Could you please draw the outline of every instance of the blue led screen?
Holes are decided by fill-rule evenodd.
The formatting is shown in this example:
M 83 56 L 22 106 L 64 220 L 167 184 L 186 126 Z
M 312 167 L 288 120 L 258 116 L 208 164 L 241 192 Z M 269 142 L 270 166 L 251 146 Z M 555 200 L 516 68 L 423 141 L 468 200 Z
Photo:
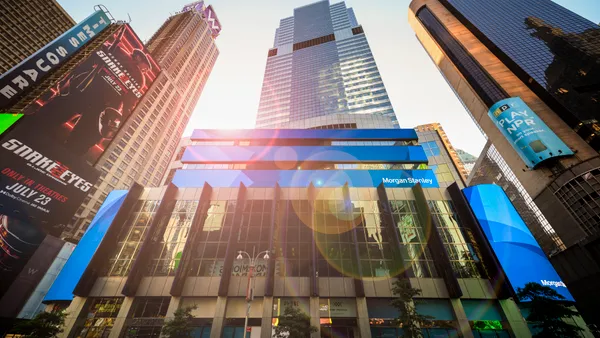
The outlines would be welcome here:
M 551 158 L 560 156 L 573 155 L 573 153 L 567 145 L 534 113 L 520 97 L 514 97 L 502 100 L 496 103 L 489 109 L 488 114 L 494 123 L 506 138 L 527 166 L 532 168 L 544 161 Z
M 182 163 L 192 163 L 196 162 L 207 163 L 238 163 L 261 162 L 319 162 L 342 163 L 374 162 L 379 163 L 427 163 L 427 157 L 422 147 L 418 146 L 293 146 L 225 146 L 198 145 L 187 147 L 182 158 Z
M 418 138 L 415 129 L 249 129 L 227 130 L 201 129 L 197 129 L 192 132 L 191 140 L 213 140 L 276 139 L 312 139 L 335 140 L 417 140 Z
M 73 298 L 73 291 L 84 272 L 105 235 L 108 229 L 122 205 L 128 192 L 123 190 L 114 190 L 107 197 L 92 221 L 88 229 L 76 247 L 44 298 L 44 302 L 49 301 L 71 301 Z
M 439 188 L 434 172 L 430 170 L 179 170 L 175 173 L 172 183 L 181 188 L 202 187 L 205 182 L 214 187 L 239 187 L 241 182 L 248 187 L 274 187 L 277 182 L 282 187 L 308 187 L 311 182 L 317 187 L 341 187 L 347 182 L 350 187 L 376 187 L 382 183 L 389 188 L 407 188 L 419 183 L 425 188 Z
M 462 189 L 469 204 L 507 277 L 515 291 L 520 287 L 524 287 L 526 283 L 534 282 L 551 287 L 568 300 L 573 301 L 573 298 L 522 219 L 500 186 L 491 184 L 485 184 Z

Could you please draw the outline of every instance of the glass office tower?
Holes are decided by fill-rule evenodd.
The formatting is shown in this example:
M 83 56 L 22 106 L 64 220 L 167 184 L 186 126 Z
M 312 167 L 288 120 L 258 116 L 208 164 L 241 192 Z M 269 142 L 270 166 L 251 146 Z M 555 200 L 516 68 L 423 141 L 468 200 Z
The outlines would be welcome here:
M 509 180 L 522 188 L 536 205 L 549 223 L 547 238 L 539 242 L 557 242 L 559 249 L 567 249 L 553 255 L 551 259 L 577 301 L 579 309 L 589 323 L 600 325 L 595 309 L 600 299 L 593 291 L 600 282 L 600 260 L 597 253 L 600 248 L 600 139 L 598 139 L 600 104 L 600 26 L 548 0 L 413 0 L 410 5 L 408 19 L 420 42 L 449 84 L 512 173 Z M 498 101 L 521 99 L 546 126 L 546 135 L 556 135 L 576 155 L 557 157 L 531 168 L 517 155 L 522 148 L 504 136 L 491 117 L 497 118 L 492 108 Z M 490 176 L 495 170 L 474 168 L 479 173 Z M 593 263 L 583 265 L 583 251 Z M 494 175 L 483 178 L 487 182 L 499 181 Z M 539 146 L 535 153 L 541 155 L 542 150 Z M 532 229 L 533 234 L 545 233 Z
M 398 123 L 392 106 L 362 27 L 358 23 L 353 11 L 342 2 L 331 5 L 327 0 L 294 9 L 294 16 L 282 19 L 275 35 L 274 47 L 269 50 L 261 97 L 256 124 L 258 128 L 398 128 Z

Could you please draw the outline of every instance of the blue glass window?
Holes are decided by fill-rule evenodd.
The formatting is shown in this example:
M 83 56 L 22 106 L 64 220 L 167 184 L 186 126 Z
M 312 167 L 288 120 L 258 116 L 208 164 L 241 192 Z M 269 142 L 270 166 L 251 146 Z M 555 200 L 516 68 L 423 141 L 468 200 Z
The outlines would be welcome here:
M 438 145 L 436 141 L 432 141 L 428 142 L 425 142 L 421 144 L 428 158 L 432 156 L 439 156 L 440 154 L 440 150 Z

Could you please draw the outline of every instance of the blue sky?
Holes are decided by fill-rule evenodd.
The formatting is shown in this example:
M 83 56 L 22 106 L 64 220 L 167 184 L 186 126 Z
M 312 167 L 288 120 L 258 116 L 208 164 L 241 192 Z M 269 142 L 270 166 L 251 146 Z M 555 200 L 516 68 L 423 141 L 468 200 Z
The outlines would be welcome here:
M 454 146 L 478 156 L 485 142 L 483 137 L 415 37 L 407 21 L 409 0 L 346 0 L 347 6 L 354 8 L 358 21 L 363 26 L 401 126 L 409 128 L 419 124 L 438 122 L 442 124 Z M 206 0 L 207 4 L 212 4 L 223 27 L 222 33 L 217 39 L 220 55 L 185 133 L 189 135 L 195 128 L 253 128 L 259 100 L 268 49 L 272 46 L 275 31 L 280 19 L 293 14 L 293 8 L 312 3 L 316 0 Z M 143 40 L 147 40 L 169 16 L 191 1 L 187 0 L 102 0 L 103 4 L 107 7 L 116 19 L 126 20 L 130 14 L 132 27 Z M 600 6 L 597 0 L 555 0 L 561 5 L 595 22 L 600 22 Z M 97 0 L 57 0 L 77 22 L 92 13 Z M 329 0 L 333 4 L 339 0 Z

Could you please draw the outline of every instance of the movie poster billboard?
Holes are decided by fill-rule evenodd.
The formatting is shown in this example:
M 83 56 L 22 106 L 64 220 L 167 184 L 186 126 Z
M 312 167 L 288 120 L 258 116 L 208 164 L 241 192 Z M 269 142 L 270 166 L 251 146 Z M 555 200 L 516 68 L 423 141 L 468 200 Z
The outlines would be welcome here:
M 55 230 L 57 226 L 68 224 L 78 208 L 98 179 L 100 173 L 91 166 L 103 152 L 130 115 L 159 73 L 159 67 L 149 54 L 140 40 L 128 25 L 122 25 L 97 49 L 71 71 L 66 74 L 51 88 L 41 95 L 39 99 L 24 110 L 19 122 L 1 136 L 0 149 L 0 213 L 25 221 L 46 231 Z
M 158 75 L 160 68 L 129 25 L 122 25 L 93 53 L 42 95 L 38 100 L 23 111 L 25 115 L 15 128 L 15 132 L 40 133 L 50 142 L 62 145 L 69 156 L 82 157 L 92 163 L 96 161 L 113 139 L 117 132 L 127 119 Z
M 0 144 L 0 213 L 10 217 L 20 219 L 34 225 L 42 227 L 45 231 L 54 232 L 53 228 L 61 224 L 68 224 L 78 207 L 94 185 L 99 176 L 98 171 L 77 158 L 68 156 L 61 147 L 55 147 L 43 137 L 39 137 L 36 133 L 29 134 L 9 132 Z

